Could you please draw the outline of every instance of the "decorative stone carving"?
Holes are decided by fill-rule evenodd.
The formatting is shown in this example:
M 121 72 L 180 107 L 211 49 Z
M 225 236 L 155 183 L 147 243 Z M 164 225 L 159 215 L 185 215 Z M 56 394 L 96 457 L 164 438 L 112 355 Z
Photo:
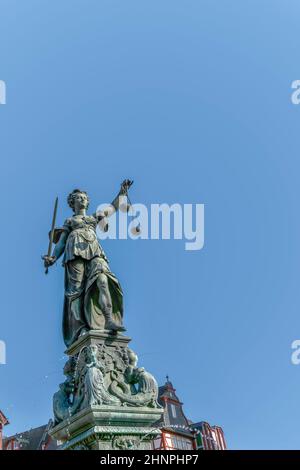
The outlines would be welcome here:
M 55 422 L 58 423 L 77 412 L 89 406 L 104 405 L 117 405 L 121 406 L 161 408 L 157 401 L 158 393 L 158 386 L 154 377 L 143 368 L 137 367 L 138 356 L 130 348 L 117 345 L 113 347 L 109 347 L 104 343 L 89 345 L 83 348 L 67 362 L 64 372 L 67 377 L 65 382 L 60 385 L 60 389 L 53 398 Z
M 154 377 L 143 368 L 137 366 L 137 355 L 127 346 L 131 339 L 121 334 L 112 335 L 105 331 L 92 330 L 81 336 L 66 352 L 70 357 L 64 368 L 66 379 L 54 397 L 55 426 L 51 429 L 51 435 L 62 443 L 62 449 L 79 449 L 88 448 L 92 450 L 129 449 L 139 449 L 150 450 L 152 446 L 151 442 L 160 432 L 155 425 L 161 418 L 164 409 L 157 403 L 158 387 Z
M 56 392 L 53 397 L 53 410 L 54 414 L 55 424 L 57 424 L 67 418 L 68 414 L 68 411 L 71 405 L 70 400 L 70 396 L 72 391 L 68 388 L 68 386 L 66 382 L 65 382 L 59 385 L 59 391 Z
M 74 359 L 70 358 L 67 362 L 64 367 L 64 374 L 66 378 L 65 382 L 59 385 L 59 390 L 54 394 L 53 399 L 54 424 L 57 424 L 65 419 L 77 410 L 79 406 L 78 399 L 74 399 L 74 376 L 75 366 Z
M 98 359 L 99 353 L 97 346 L 93 345 L 86 348 L 86 361 L 84 375 L 85 373 L 84 382 L 84 395 L 83 406 L 94 405 L 102 405 L 119 404 L 120 402 L 118 399 L 111 395 L 109 393 L 105 386 L 104 379 L 105 368 Z
M 157 402 L 158 392 L 158 386 L 154 377 L 143 368 L 138 368 L 137 363 L 138 359 L 136 354 L 131 349 L 127 348 L 126 352 L 127 356 L 124 361 L 127 367 L 123 369 L 121 374 L 115 370 L 111 372 L 111 382 L 110 389 L 111 393 L 118 397 L 123 403 L 132 406 L 140 406 L 159 407 Z
M 128 438 L 120 436 L 115 436 L 115 437 L 112 442 L 113 449 L 120 450 L 130 450 L 138 448 L 139 445 L 139 441 L 136 439 Z

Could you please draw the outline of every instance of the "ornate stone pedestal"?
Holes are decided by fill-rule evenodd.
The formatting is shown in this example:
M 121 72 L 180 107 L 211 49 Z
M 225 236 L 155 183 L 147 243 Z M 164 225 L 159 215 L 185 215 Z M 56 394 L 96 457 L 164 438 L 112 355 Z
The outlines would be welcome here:
M 51 436 L 61 442 L 64 449 L 118 450 L 129 449 L 152 449 L 152 441 L 160 432 L 154 425 L 161 417 L 163 410 L 157 403 L 158 388 L 154 377 L 142 368 L 137 367 L 137 356 L 128 346 L 130 338 L 120 334 L 112 335 L 107 331 L 92 330 L 82 336 L 68 349 L 67 353 L 70 357 L 64 368 L 66 379 L 54 396 L 53 401 L 55 424 L 51 431 Z

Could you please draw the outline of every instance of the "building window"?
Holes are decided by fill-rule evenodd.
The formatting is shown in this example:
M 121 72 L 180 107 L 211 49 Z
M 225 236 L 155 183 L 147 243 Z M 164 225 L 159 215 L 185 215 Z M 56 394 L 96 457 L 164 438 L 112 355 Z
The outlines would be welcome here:
M 193 445 L 191 440 L 182 436 L 167 433 L 166 432 L 165 437 L 166 450 L 176 449 L 181 450 L 193 450 Z
M 162 447 L 162 436 L 160 436 L 155 439 L 154 438 L 153 444 L 153 448 L 157 450 L 161 449 Z
M 171 404 L 171 413 L 173 418 L 176 418 L 177 417 L 176 406 L 173 404 Z

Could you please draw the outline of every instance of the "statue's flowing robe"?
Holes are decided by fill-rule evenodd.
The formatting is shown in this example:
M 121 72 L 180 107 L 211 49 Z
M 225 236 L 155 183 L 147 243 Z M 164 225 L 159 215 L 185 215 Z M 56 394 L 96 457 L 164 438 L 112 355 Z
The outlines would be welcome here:
M 100 329 L 104 329 L 105 321 L 99 302 L 99 283 L 101 289 L 101 283 L 96 281 L 103 272 L 105 275 L 112 302 L 112 316 L 114 321 L 118 324 L 122 324 L 123 310 L 123 295 L 121 287 L 115 275 L 110 271 L 107 259 L 104 252 L 97 239 L 96 233 L 97 219 L 93 216 L 73 216 L 65 221 L 63 230 L 67 232 L 68 236 L 66 243 L 63 262 L 65 269 L 65 290 L 63 320 L 63 335 L 66 346 L 69 347 L 79 336 L 83 330 Z

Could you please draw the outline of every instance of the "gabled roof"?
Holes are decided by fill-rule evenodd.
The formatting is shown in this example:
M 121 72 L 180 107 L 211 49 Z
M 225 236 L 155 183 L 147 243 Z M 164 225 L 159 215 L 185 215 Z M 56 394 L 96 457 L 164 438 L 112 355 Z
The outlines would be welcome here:
M 176 394 L 176 389 L 174 388 L 172 383 L 171 383 L 168 379 L 164 385 L 159 387 L 159 398 L 166 398 L 178 403 L 178 404 L 182 405 L 183 404 L 179 399 Z
M 164 413 L 161 419 L 158 424 L 159 426 L 171 431 L 188 436 L 194 435 L 190 429 L 190 423 L 184 414 L 182 406 L 183 404 L 179 399 L 175 392 L 176 390 L 173 385 L 167 376 L 167 380 L 164 385 L 159 387 L 159 392 L 158 401 L 160 405 L 164 407 Z
M 7 437 L 3 441 L 3 446 L 4 448 L 13 440 L 18 442 L 22 450 L 42 450 L 44 445 L 50 443 L 47 447 L 48 450 L 57 450 L 56 441 L 52 440 L 49 435 L 48 432 L 52 424 L 52 420 L 50 420 L 48 424 L 35 428 L 29 430 L 22 433 L 20 433 Z

